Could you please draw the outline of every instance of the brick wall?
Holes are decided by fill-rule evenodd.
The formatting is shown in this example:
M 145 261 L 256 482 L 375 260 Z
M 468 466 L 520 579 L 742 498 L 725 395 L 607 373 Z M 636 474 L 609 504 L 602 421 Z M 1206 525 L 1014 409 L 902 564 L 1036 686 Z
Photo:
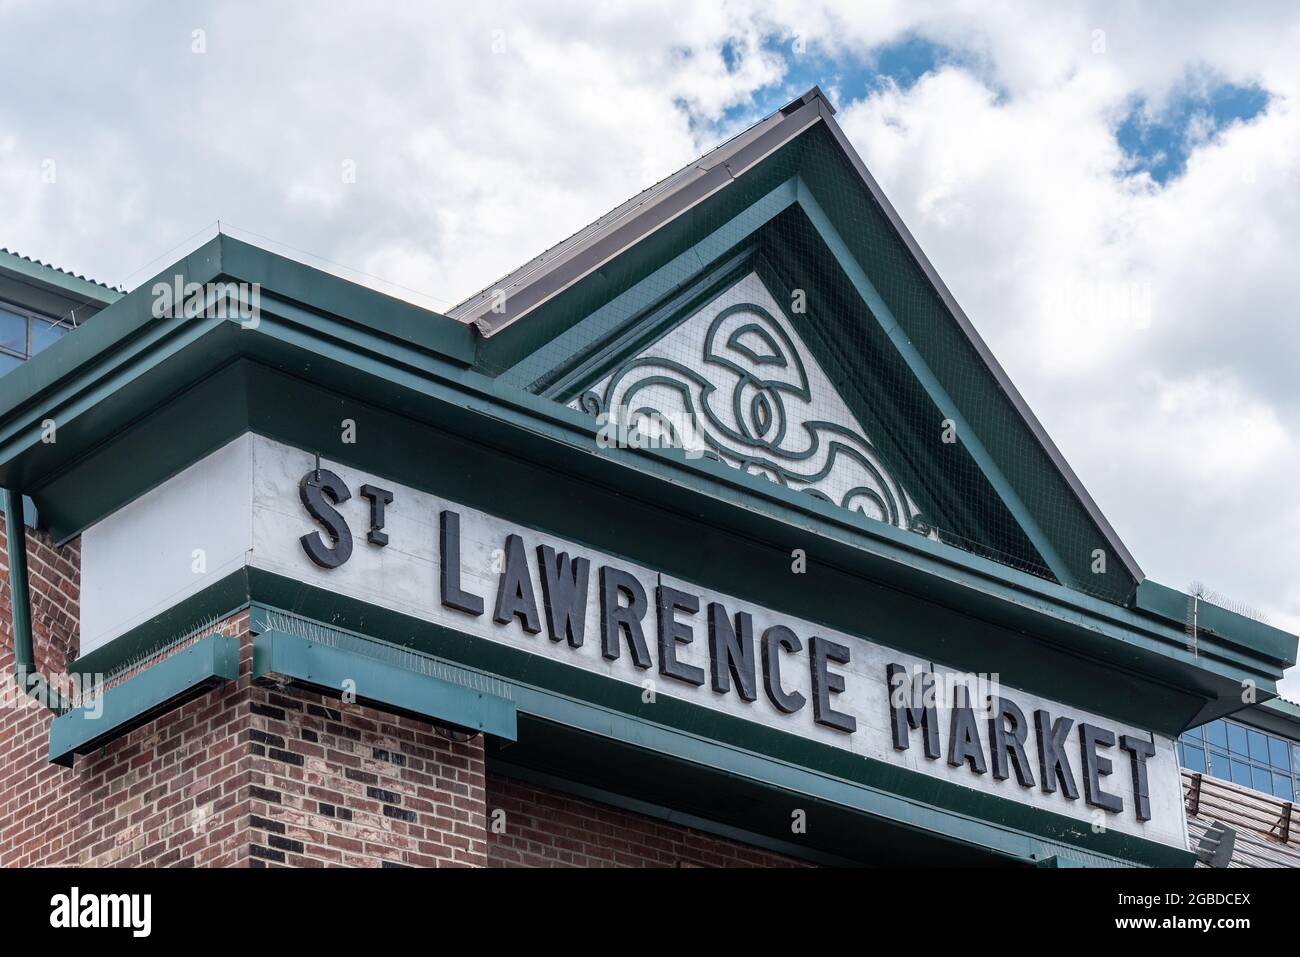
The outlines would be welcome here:
M 343 708 L 308 692 L 253 686 L 247 612 L 214 628 L 242 640 L 240 679 L 209 692 L 64 768 L 48 763 L 50 712 L 16 692 L 8 567 L 0 533 L 3 590 L 0 599 L 0 667 L 5 697 L 0 723 L 0 866 L 63 865 L 107 866 L 424 865 L 480 865 L 485 863 L 483 754 L 481 741 L 454 741 L 430 725 L 353 706 Z M 46 536 L 28 530 L 28 553 L 35 654 L 42 673 L 57 674 L 77 655 L 79 555 L 76 543 L 55 550 Z
M 6 545 L 0 547 L 3 589 L 0 599 L 0 681 L 4 682 L 0 715 L 0 866 L 66 865 L 117 866 L 192 864 L 234 866 L 248 857 L 244 784 L 248 771 L 240 767 L 249 715 L 238 704 L 245 691 L 235 684 L 213 691 L 64 768 L 48 763 L 50 712 L 17 691 L 13 678 L 14 651 Z M 35 654 L 38 670 L 47 675 L 58 675 L 77 654 L 79 555 L 77 542 L 56 550 L 46 535 L 28 531 L 28 556 Z M 246 614 L 222 624 L 222 630 L 235 635 L 246 628 Z
M 481 739 L 455 740 L 448 733 L 427 723 L 341 703 L 301 689 L 276 690 L 253 687 L 250 695 L 251 726 L 249 738 L 251 852 L 254 865 L 324 866 L 483 866 L 486 862 L 484 755 Z
M 328 699 L 301 689 L 257 686 L 251 682 L 251 639 L 246 611 L 213 627 L 242 641 L 240 678 L 181 706 L 65 768 L 48 763 L 50 713 L 16 691 L 8 567 L 0 517 L 0 804 L 0 866 L 778 866 L 794 863 L 778 855 L 503 777 L 485 775 L 482 739 L 459 740 L 430 724 Z M 61 673 L 78 652 L 79 547 L 76 541 L 56 550 L 46 535 L 29 530 L 28 545 L 34 645 L 38 668 L 47 675 Z M 494 834 L 488 824 L 491 809 L 505 812 L 505 831 Z
M 774 867 L 805 866 L 804 862 L 707 833 L 572 796 L 512 778 L 490 775 L 487 782 L 489 814 L 501 822 L 489 835 L 488 865 L 507 867 Z

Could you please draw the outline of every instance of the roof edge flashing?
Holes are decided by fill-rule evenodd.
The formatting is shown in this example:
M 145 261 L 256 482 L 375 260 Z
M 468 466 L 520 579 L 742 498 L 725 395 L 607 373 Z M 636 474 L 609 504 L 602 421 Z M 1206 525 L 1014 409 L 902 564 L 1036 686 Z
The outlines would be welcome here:
M 1202 598 L 1197 611 L 1198 635 L 1212 636 L 1228 644 L 1249 650 L 1253 654 L 1261 654 L 1286 667 L 1296 664 L 1299 637 L 1261 621 L 1222 607 Z M 1149 579 L 1140 583 L 1134 597 L 1133 608 L 1150 617 L 1177 623 L 1190 630 L 1189 609 L 1193 596 Z
M 469 301 L 451 311 L 473 326 L 482 338 L 491 338 L 600 269 L 605 264 L 679 218 L 752 169 L 815 124 L 828 118 L 821 108 L 824 101 L 819 96 L 799 104 L 792 113 L 776 112 L 674 174 L 683 178 L 628 215 L 610 211 L 612 230 L 597 229 L 572 248 L 557 251 L 546 268 L 531 270 L 526 276 L 515 278 L 516 288 L 510 282 L 521 270 L 513 272 Z
M 0 273 L 40 287 L 58 295 L 81 299 L 84 304 L 92 304 L 101 308 L 111 304 L 124 296 L 125 291 L 5 248 L 0 248 Z

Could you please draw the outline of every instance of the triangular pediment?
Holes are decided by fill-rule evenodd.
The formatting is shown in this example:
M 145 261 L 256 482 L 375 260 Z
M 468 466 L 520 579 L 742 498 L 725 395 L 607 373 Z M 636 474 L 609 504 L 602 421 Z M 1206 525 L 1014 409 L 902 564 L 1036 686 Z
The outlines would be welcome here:
M 929 532 L 919 506 L 822 368 L 794 324 L 797 314 L 789 315 L 755 271 L 749 271 L 658 339 L 626 360 L 571 402 L 572 406 L 627 425 L 672 445 L 715 457 L 733 466 L 905 530 Z
M 476 367 L 506 382 L 600 417 L 613 412 L 681 446 L 787 488 L 803 503 L 813 496 L 845 510 L 868 527 L 884 524 L 1110 600 L 1127 601 L 1143 574 L 979 337 L 844 137 L 821 93 L 815 89 L 455 308 L 450 315 L 475 325 L 483 339 Z

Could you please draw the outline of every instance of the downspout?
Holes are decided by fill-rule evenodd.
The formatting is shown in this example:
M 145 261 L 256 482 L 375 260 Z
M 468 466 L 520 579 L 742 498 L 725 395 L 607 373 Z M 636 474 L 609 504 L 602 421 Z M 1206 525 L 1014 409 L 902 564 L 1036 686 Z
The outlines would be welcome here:
M 61 713 L 63 709 L 52 705 L 47 683 L 43 677 L 36 673 L 31 626 L 31 616 L 26 547 L 26 530 L 22 507 L 22 495 L 3 487 L 3 508 L 7 540 L 8 570 L 11 598 L 11 622 L 14 641 L 15 665 L 15 680 L 22 691 L 40 701 L 56 714 Z

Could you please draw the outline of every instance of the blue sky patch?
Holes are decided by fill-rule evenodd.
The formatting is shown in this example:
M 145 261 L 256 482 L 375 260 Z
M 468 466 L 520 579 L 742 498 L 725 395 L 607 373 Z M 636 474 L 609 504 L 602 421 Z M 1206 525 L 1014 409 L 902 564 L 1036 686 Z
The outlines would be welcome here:
M 780 57 L 786 68 L 781 80 L 753 91 L 750 102 L 733 105 L 723 115 L 720 126 L 731 127 L 747 125 L 772 112 L 815 85 L 820 86 L 841 108 L 868 95 L 890 82 L 905 90 L 916 84 L 922 77 L 945 66 L 956 65 L 976 73 L 989 83 L 988 71 L 975 55 L 936 43 L 916 34 L 910 34 L 861 54 L 831 56 L 814 43 L 797 51 L 795 36 L 782 34 L 773 34 L 762 39 L 762 53 Z M 718 51 L 728 71 L 735 71 L 745 51 L 739 42 L 727 41 Z
M 1188 84 L 1156 112 L 1150 111 L 1146 99 L 1137 99 L 1116 130 L 1117 140 L 1126 157 L 1125 174 L 1146 173 L 1158 184 L 1163 185 L 1184 173 L 1191 150 L 1200 144 L 1212 140 L 1224 129 L 1237 121 L 1248 122 L 1264 111 L 1270 99 L 1268 92 L 1257 86 L 1241 86 L 1229 83 Z

